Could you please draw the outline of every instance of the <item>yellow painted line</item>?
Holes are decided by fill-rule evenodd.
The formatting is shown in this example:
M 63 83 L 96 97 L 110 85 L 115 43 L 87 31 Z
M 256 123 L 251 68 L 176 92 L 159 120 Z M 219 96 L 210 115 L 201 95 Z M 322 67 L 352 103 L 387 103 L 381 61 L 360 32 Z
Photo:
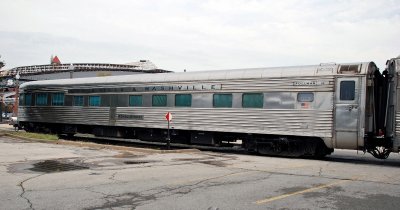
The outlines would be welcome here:
M 321 189 L 331 187 L 329 186 L 338 185 L 346 182 L 353 181 L 351 180 L 342 180 L 334 182 L 327 184 L 319 185 L 319 186 L 303 190 L 290 193 L 277 196 L 261 200 L 256 201 L 255 203 L 259 205 L 282 199 L 292 196 L 306 193 Z

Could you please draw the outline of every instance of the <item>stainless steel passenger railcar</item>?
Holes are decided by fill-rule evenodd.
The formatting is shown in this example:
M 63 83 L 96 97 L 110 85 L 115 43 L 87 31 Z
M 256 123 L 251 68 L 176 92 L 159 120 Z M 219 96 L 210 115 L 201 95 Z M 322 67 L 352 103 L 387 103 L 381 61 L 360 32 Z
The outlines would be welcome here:
M 334 148 L 361 150 L 367 151 L 379 158 L 386 158 L 390 152 L 398 152 L 400 128 L 396 122 L 400 120 L 397 104 L 398 93 L 397 84 L 400 59 L 391 59 L 388 63 L 388 69 L 381 74 L 373 62 L 342 64 L 325 64 L 310 66 L 282 67 L 182 73 L 173 73 L 41 81 L 25 83 L 20 87 L 19 123 L 27 131 L 49 132 L 63 134 L 92 133 L 98 136 L 108 136 L 139 139 L 151 141 L 161 140 L 166 137 L 166 123 L 164 117 L 170 111 L 173 115 L 172 128 L 172 141 L 195 144 L 219 145 L 223 142 L 241 140 L 244 148 L 264 154 L 297 156 L 306 155 L 322 156 L 331 153 Z

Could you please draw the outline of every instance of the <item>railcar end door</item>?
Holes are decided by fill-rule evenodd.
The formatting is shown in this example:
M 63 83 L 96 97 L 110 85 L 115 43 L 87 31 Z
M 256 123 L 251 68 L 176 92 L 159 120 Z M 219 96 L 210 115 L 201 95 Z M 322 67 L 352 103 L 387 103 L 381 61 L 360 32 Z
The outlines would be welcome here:
M 335 128 L 336 148 L 349 149 L 357 149 L 357 144 L 359 136 L 359 131 L 358 133 L 360 118 L 360 90 L 359 85 L 360 79 L 356 77 L 340 77 L 336 78 L 335 111 Z

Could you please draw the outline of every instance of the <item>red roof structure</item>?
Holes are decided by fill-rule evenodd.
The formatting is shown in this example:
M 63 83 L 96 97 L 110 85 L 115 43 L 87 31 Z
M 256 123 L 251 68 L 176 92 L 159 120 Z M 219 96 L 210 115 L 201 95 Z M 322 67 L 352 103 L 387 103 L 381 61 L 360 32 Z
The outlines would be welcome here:
M 52 59 L 51 64 L 56 65 L 60 65 L 61 63 L 58 57 L 56 56 Z

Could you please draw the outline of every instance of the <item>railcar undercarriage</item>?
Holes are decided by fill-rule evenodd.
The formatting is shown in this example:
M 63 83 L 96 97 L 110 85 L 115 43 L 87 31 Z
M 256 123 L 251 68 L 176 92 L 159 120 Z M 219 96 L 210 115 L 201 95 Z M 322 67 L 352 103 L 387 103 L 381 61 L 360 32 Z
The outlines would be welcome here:
M 367 152 L 371 154 L 376 158 L 381 159 L 387 159 L 392 151 L 392 144 L 393 146 L 392 138 L 379 137 L 367 136 L 365 139 L 365 143 L 364 152 Z
M 276 156 L 284 156 L 297 157 L 306 156 L 310 157 L 321 158 L 333 152 L 333 149 L 327 148 L 322 139 L 313 137 L 282 136 L 262 136 L 261 138 L 253 139 L 249 139 L 246 141 L 248 145 L 248 150 L 252 150 L 257 152 L 260 154 Z
M 241 146 L 248 151 L 264 155 L 294 157 L 301 157 L 305 156 L 310 157 L 321 158 L 333 152 L 333 149 L 326 147 L 322 139 L 314 137 L 307 137 L 285 136 L 234 133 L 212 132 L 193 131 L 181 130 L 171 130 L 171 143 L 178 143 L 196 145 L 206 145 L 216 147 L 223 145 L 230 142 L 242 141 Z M 151 128 L 152 129 L 123 127 L 98 126 L 82 125 L 75 125 L 23 122 L 21 122 L 21 126 L 25 131 L 30 132 L 47 133 L 72 136 L 78 133 L 91 134 L 101 137 L 126 138 L 135 138 L 143 141 L 162 142 L 166 139 L 167 134 L 167 130 Z

